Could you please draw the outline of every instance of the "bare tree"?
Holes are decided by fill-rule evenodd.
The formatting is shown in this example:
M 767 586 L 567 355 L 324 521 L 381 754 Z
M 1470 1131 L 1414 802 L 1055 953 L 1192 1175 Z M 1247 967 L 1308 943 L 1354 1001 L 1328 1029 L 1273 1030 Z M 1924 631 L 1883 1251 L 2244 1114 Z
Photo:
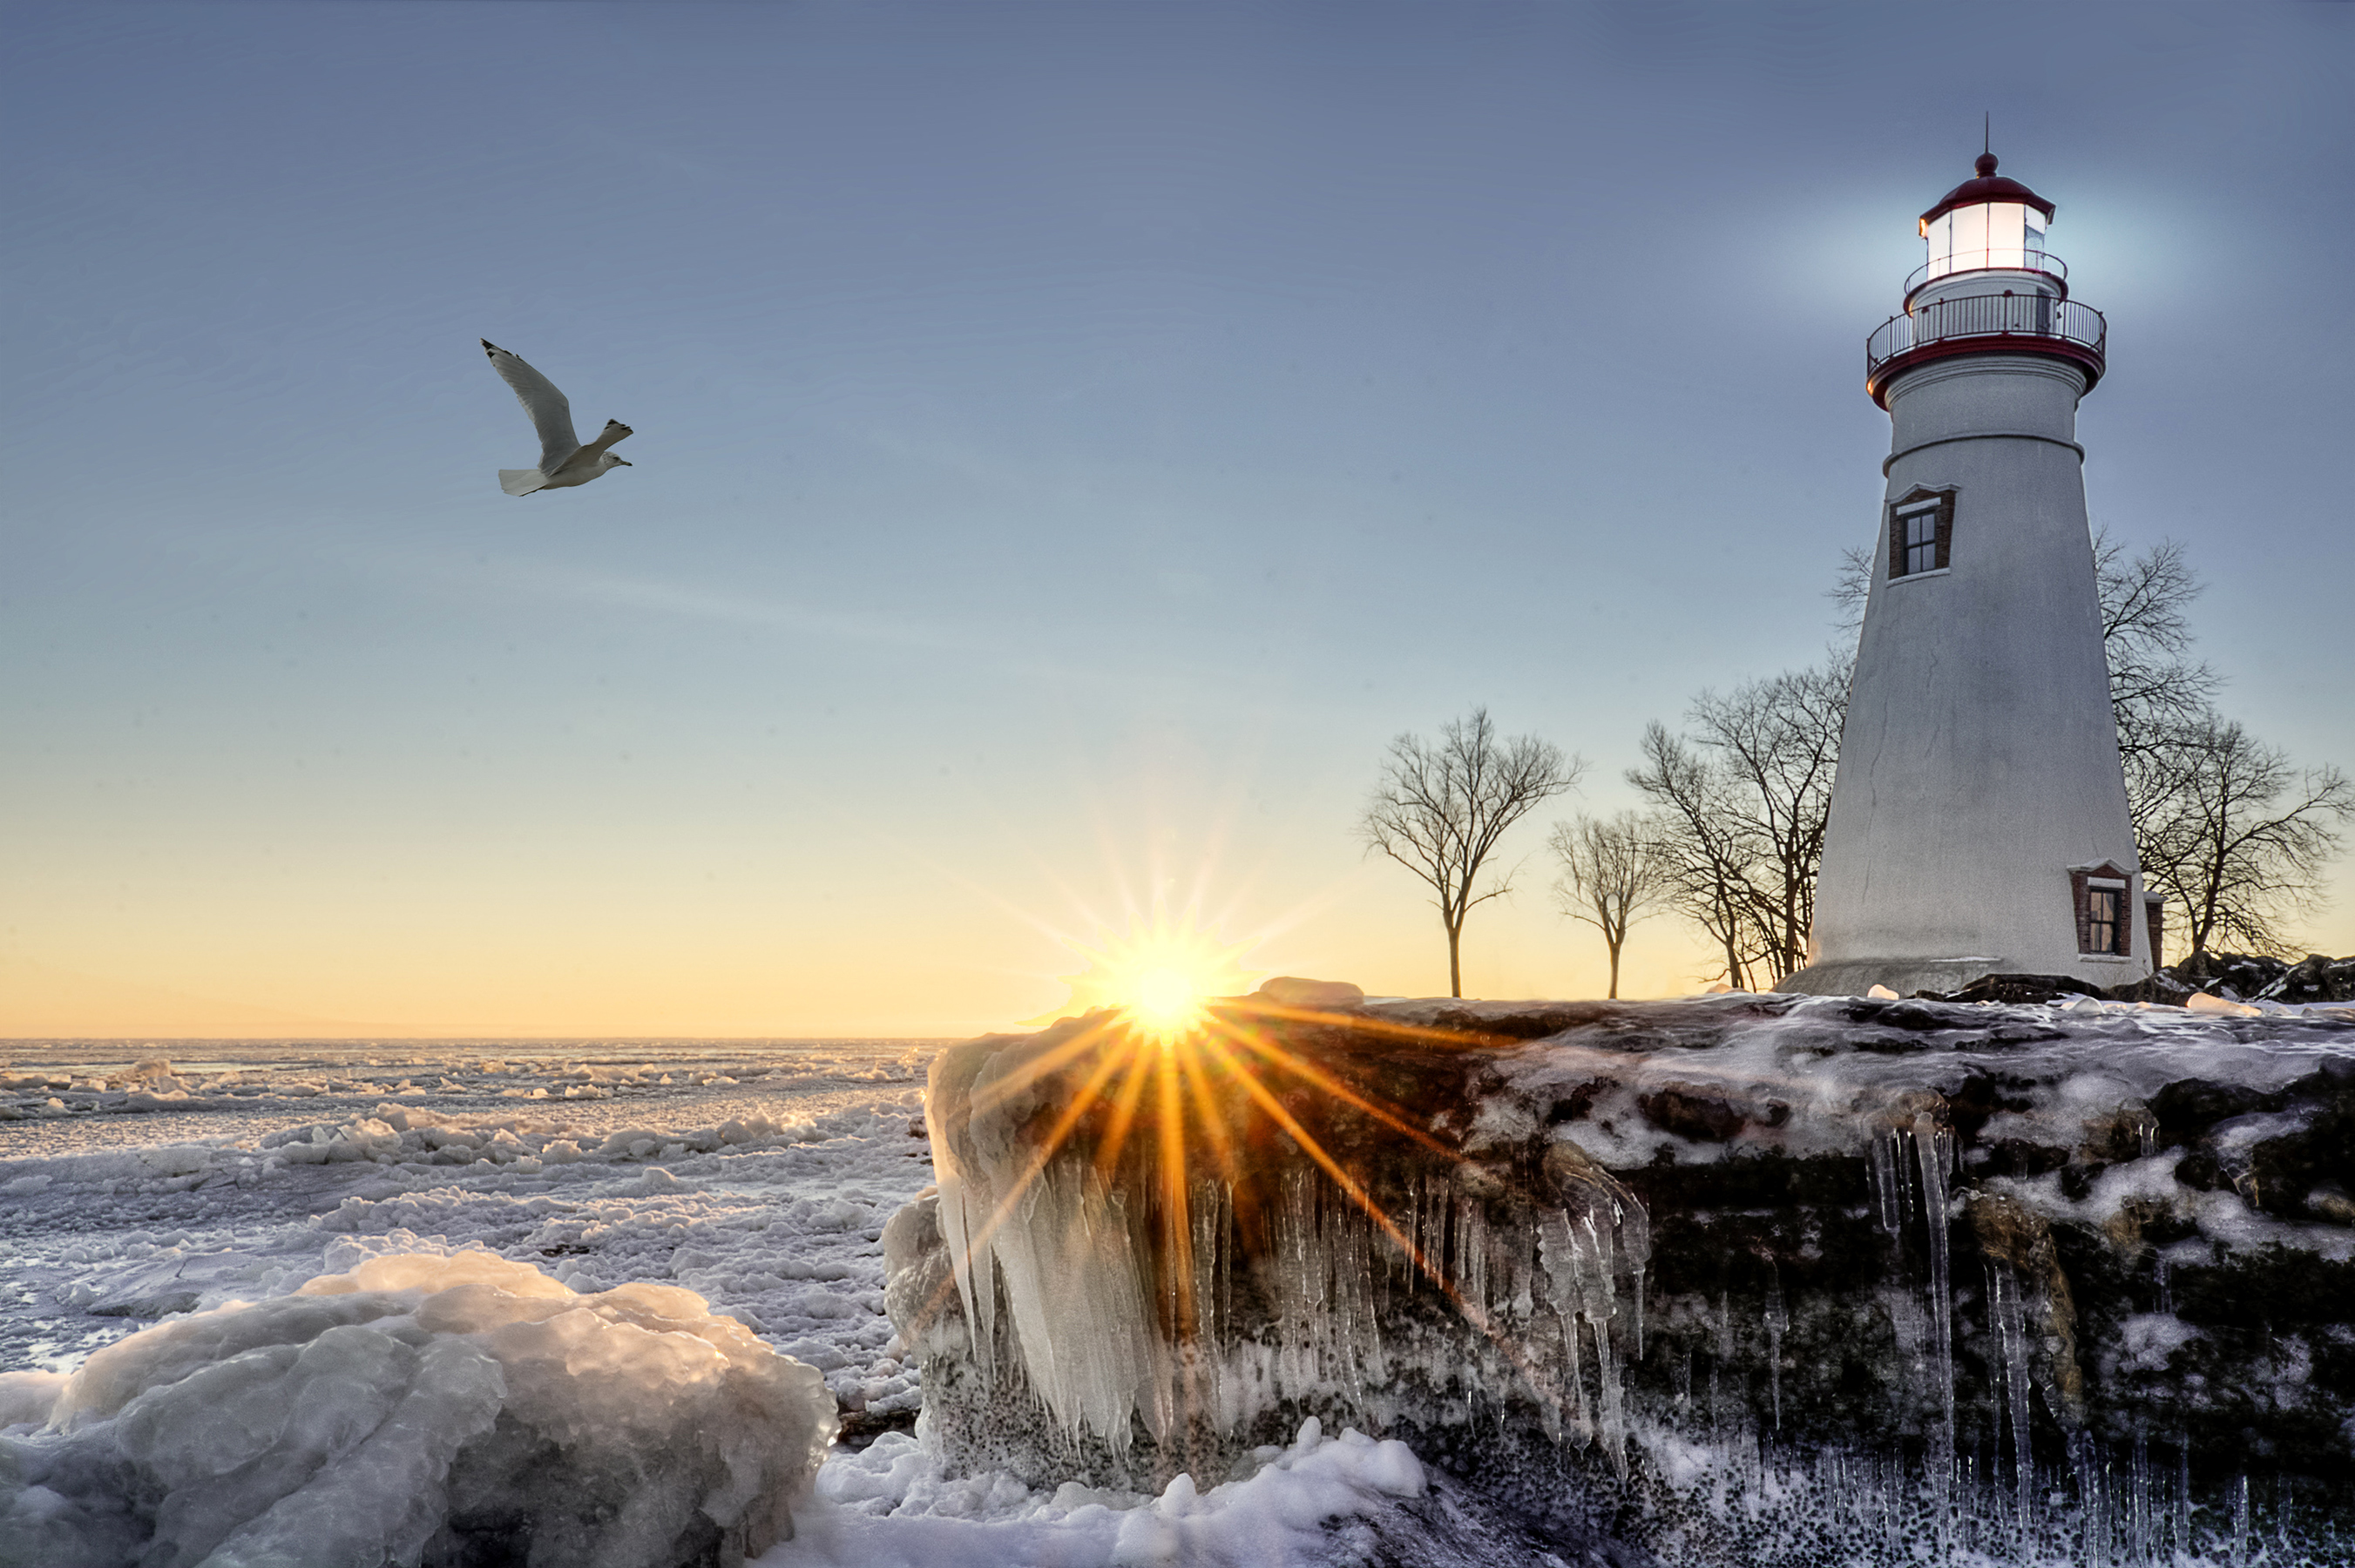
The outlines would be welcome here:
M 2220 682 L 2211 667 L 2189 658 L 2193 636 L 2186 611 L 2204 589 L 2186 561 L 2183 545 L 2167 539 L 2133 557 L 2104 528 L 2092 538 L 2111 695 L 2131 797 L 2136 790 L 2139 763 L 2171 734 L 2202 720 Z
M 1838 612 L 1834 622 L 1838 630 L 1853 638 L 1860 630 L 1872 578 L 1874 552 L 1859 546 L 1842 549 L 1833 585 L 1826 591 L 1826 596 L 1833 601 Z
M 2295 771 L 2285 753 L 2247 735 L 2242 726 L 2208 710 L 2192 722 L 2169 725 L 2145 752 L 2144 784 L 2152 791 L 2139 831 L 2143 876 L 2183 908 L 2185 934 L 2194 954 L 2220 940 L 2249 951 L 2286 954 L 2292 950 L 2280 927 L 2285 917 L 2313 908 L 2320 897 L 2322 869 L 2339 849 L 2341 827 L 2355 816 L 2355 785 L 2335 767 Z
M 1690 714 L 1700 743 L 1713 751 L 1735 784 L 1732 796 L 1745 815 L 1744 827 L 1764 846 L 1764 901 L 1758 916 L 1776 982 L 1803 965 L 1852 671 L 1847 659 L 1834 659 L 1821 666 L 1746 684 L 1722 699 L 1704 690 Z
M 1500 739 L 1485 707 L 1476 707 L 1466 718 L 1446 723 L 1436 744 L 1407 732 L 1391 741 L 1377 787 L 1361 817 L 1360 830 L 1369 850 L 1378 849 L 1415 873 L 1433 888 L 1448 942 L 1452 996 L 1462 997 L 1460 949 L 1463 928 L 1471 908 L 1510 891 L 1510 872 L 1481 884 L 1481 872 L 1505 832 L 1542 802 L 1574 786 L 1584 762 L 1532 735 Z
M 1823 665 L 1744 684 L 1725 696 L 1704 690 L 1689 709 L 1690 739 L 1646 731 L 1644 766 L 1627 779 L 1662 811 L 1668 859 L 1685 869 L 1685 906 L 1726 950 L 1730 984 L 1746 985 L 1744 956 L 1763 965 L 1776 982 L 1803 965 L 1851 673 L 1848 660 L 1835 656 Z
M 1751 989 L 1750 967 L 1763 956 L 1757 921 L 1760 848 L 1753 837 L 1741 830 L 1742 813 L 1732 800 L 1732 789 L 1723 769 L 1689 742 L 1656 722 L 1647 726 L 1640 744 L 1644 764 L 1626 773 L 1626 780 L 1654 804 L 1652 850 L 1672 882 L 1671 904 L 1702 928 L 1723 953 L 1728 985 Z
M 1610 967 L 1609 997 L 1616 999 L 1622 950 L 1632 925 L 1672 898 L 1678 887 L 1671 865 L 1657 846 L 1657 830 L 1633 812 L 1623 812 L 1607 821 L 1581 814 L 1572 820 L 1555 823 L 1548 843 L 1562 868 L 1554 886 L 1559 906 L 1564 914 L 1597 927 L 1607 945 Z

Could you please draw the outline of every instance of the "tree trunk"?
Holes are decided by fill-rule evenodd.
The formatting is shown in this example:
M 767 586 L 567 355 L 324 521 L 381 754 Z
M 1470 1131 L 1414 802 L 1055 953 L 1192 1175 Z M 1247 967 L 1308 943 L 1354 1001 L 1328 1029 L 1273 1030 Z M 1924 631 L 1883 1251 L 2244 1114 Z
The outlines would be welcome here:
M 1620 944 L 1614 943 L 1609 944 L 1610 977 L 1608 999 L 1616 999 L 1619 976 L 1620 953 Z
M 1460 999 L 1463 994 L 1460 975 L 1460 926 L 1451 925 L 1447 930 L 1450 955 L 1451 997 Z

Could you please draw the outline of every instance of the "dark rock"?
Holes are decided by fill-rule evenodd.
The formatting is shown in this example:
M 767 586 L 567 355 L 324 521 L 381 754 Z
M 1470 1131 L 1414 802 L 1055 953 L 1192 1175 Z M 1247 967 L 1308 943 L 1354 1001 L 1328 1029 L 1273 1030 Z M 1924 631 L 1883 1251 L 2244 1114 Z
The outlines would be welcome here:
M 2180 982 L 2190 983 L 2211 994 L 2234 1000 L 2251 1000 L 2262 996 L 2286 977 L 2290 966 L 2283 960 L 2266 955 L 2196 953 L 2171 967 L 2174 976 Z
M 2291 1004 L 2327 1003 L 2355 1001 L 2355 957 L 2334 959 L 2319 954 L 2308 955 L 2260 994 L 2262 998 Z
M 2214 1154 L 2202 1148 L 2187 1156 L 2175 1166 L 2173 1174 L 2179 1184 L 2194 1190 L 2206 1191 L 2219 1190 L 2231 1185 Z
M 2176 1147 L 2195 1139 L 2221 1121 L 2265 1110 L 2277 1109 L 2282 1102 L 2277 1095 L 2245 1085 L 2190 1079 L 2167 1084 L 2151 1096 L 2147 1104 L 2157 1125 L 2162 1147 Z
M 1670 1085 L 1639 1097 L 1638 1104 L 1646 1120 L 1667 1131 L 1700 1141 L 1723 1142 L 1738 1134 L 1751 1120 L 1747 1108 L 1721 1096 L 1690 1085 Z
M 2146 980 L 2105 992 L 2111 999 L 2181 1006 L 2192 994 L 2203 991 L 2225 999 L 2246 1001 L 2268 1000 L 2296 1005 L 2355 1001 L 2355 956 L 2338 958 L 2313 953 L 2294 965 L 2274 956 L 2200 953 L 2158 970 Z
M 2128 1002 L 2143 1002 L 2166 1006 L 2181 1006 L 2200 988 L 2199 985 L 2179 980 L 2169 970 L 2160 969 L 2143 980 L 2111 988 L 2105 993 L 2107 999 Z
M 2105 997 L 2103 989 L 2070 976 L 2025 974 L 1997 974 L 1987 976 L 1957 992 L 1950 993 L 1943 1000 L 1958 1003 L 2034 1004 L 2065 1000 L 2075 997 Z

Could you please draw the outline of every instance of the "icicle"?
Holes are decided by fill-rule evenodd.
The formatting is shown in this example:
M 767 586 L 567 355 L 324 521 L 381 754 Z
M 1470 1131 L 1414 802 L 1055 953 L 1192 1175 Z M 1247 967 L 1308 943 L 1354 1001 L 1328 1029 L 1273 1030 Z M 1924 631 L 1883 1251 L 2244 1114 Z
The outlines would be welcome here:
M 2176 1441 L 2179 1463 L 2175 1493 L 2175 1551 L 2179 1557 L 2190 1559 L 2195 1555 L 2193 1549 L 2188 1434 L 2179 1433 Z
M 2252 1530 L 2249 1479 L 2243 1473 L 2238 1477 L 2234 1487 L 2232 1508 L 2232 1539 L 2231 1563 L 2237 1568 L 2242 1568 L 2250 1562 L 2249 1547 Z
M 2077 1474 L 2083 1557 L 2089 1568 L 2102 1568 L 2110 1562 L 2111 1531 L 2107 1501 L 2106 1476 L 2107 1458 L 2092 1432 L 2081 1429 L 2071 1435 L 2072 1457 Z
M 1614 1202 L 1614 1216 L 1617 1223 L 1619 1250 L 1629 1268 L 1633 1349 L 1634 1360 L 1640 1363 L 1645 1354 L 1645 1275 L 1652 1251 L 1647 1210 L 1631 1194 L 1626 1194 L 1624 1203 Z
M 1939 1485 L 1942 1503 L 1952 1485 L 1956 1423 L 1953 1321 L 1946 1179 L 1953 1148 L 1952 1134 L 1926 1112 L 1916 1115 L 1913 1129 L 1921 1173 L 1923 1210 L 1930 1247 L 1932 1272 L 1929 1296 L 1934 1326 L 1933 1360 L 1942 1398 L 1944 1444 L 1934 1456 L 1934 1484 Z
M 1578 1392 L 1580 1424 L 1597 1431 L 1621 1475 L 1626 1474 L 1625 1431 L 1619 1349 L 1614 1342 L 1620 1296 L 1617 1275 L 1625 1268 L 1636 1293 L 1628 1317 L 1632 1324 L 1640 1311 L 1642 1271 L 1649 1254 L 1648 1218 L 1634 1194 L 1570 1145 L 1558 1145 L 1548 1159 L 1548 1169 L 1565 1202 L 1562 1209 L 1540 1216 L 1538 1256 L 1547 1276 L 1547 1297 L 1561 1319 L 1569 1350 L 1571 1381 Z M 1591 1421 L 1579 1364 L 1576 1321 L 1582 1317 L 1592 1334 L 1597 1363 L 1597 1396 Z M 1639 1326 L 1628 1337 L 1639 1340 Z
M 1769 1342 L 1769 1367 L 1774 1430 L 1779 1434 L 1782 1424 L 1780 1395 L 1780 1352 L 1783 1335 L 1788 1326 L 1788 1317 L 1779 1280 L 1779 1268 L 1770 1263 L 1770 1281 L 1764 1312 L 1764 1324 Z
M 1896 1157 L 1898 1133 L 1891 1132 L 1875 1132 L 1870 1147 L 1870 1169 L 1879 1221 L 1884 1231 L 1894 1239 L 1902 1231 L 1901 1190 Z
M 1619 1476 L 1624 1480 L 1628 1476 L 1622 1390 L 1617 1365 L 1614 1356 L 1608 1322 L 1589 1320 L 1595 1340 L 1598 1367 L 1600 1435 Z
M 2130 1478 L 2131 1492 L 2127 1513 L 2128 1547 L 2133 1562 L 2139 1565 L 2151 1562 L 2156 1544 L 2152 1525 L 2149 1464 L 2147 1435 L 2138 1429 L 2132 1445 Z
M 1991 1326 L 1995 1328 L 1999 1364 L 1999 1393 L 2011 1428 L 2013 1445 L 2013 1468 L 2017 1516 L 2023 1532 L 2033 1526 L 2035 1479 L 2031 1435 L 2030 1381 L 2023 1296 L 2016 1275 L 2009 1264 L 1992 1260 L 1987 1266 Z

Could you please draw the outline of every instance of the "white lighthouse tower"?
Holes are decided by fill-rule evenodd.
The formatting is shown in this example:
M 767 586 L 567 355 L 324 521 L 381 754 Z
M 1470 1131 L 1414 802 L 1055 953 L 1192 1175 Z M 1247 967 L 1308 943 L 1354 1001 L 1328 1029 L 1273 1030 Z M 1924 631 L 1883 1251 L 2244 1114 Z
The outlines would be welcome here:
M 1989 973 L 2064 974 L 2104 987 L 2146 977 L 2154 958 L 2112 709 L 2075 423 L 2077 403 L 2105 372 L 2105 323 L 2099 313 L 2070 297 L 2064 265 L 2045 248 L 2054 205 L 1997 171 L 1989 154 L 1967 180 L 1921 216 L 1928 259 L 1908 282 L 1903 309 L 1868 339 L 1867 390 L 1891 417 L 1892 442 L 1867 605 L 1830 809 L 1806 965 L 1780 988 L 1820 994 L 1957 989 Z

